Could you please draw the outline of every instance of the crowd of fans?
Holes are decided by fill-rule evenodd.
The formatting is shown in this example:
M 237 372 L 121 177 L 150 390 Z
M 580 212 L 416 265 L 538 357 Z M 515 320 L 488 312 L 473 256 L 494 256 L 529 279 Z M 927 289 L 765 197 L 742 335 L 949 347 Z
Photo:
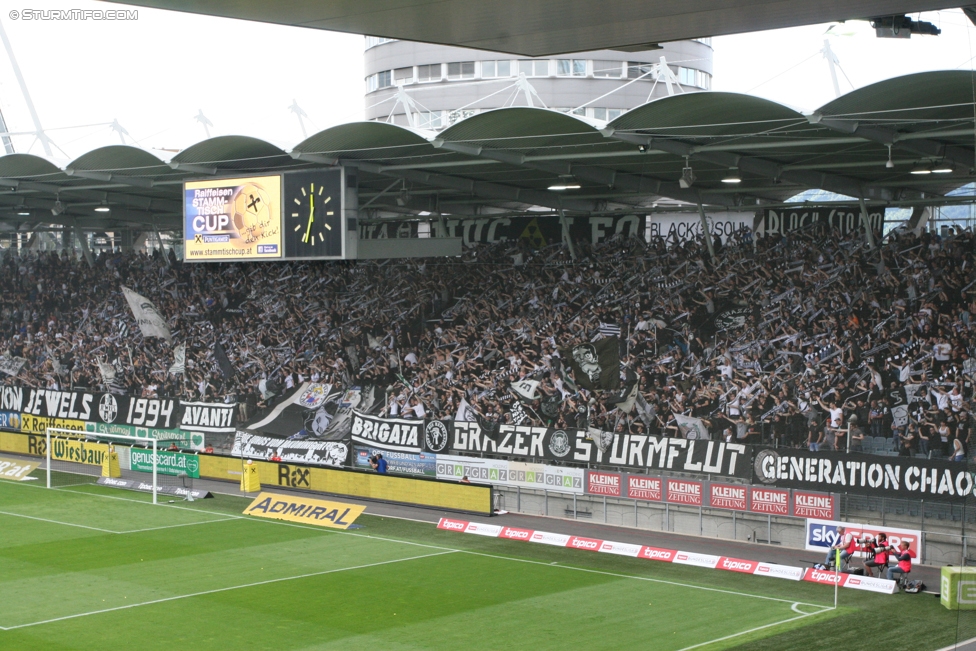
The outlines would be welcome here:
M 976 280 L 973 234 L 967 230 L 948 235 L 897 233 L 872 250 L 860 233 L 842 234 L 822 227 L 755 239 L 747 229 L 725 243 L 716 237 L 714 260 L 700 240 L 673 243 L 616 237 L 605 243 L 531 249 L 525 241 L 473 246 L 459 258 L 346 262 L 182 264 L 173 253 L 102 253 L 91 267 L 65 253 L 6 253 L 0 263 L 0 354 L 27 359 L 19 375 L 0 380 L 34 387 L 120 390 L 136 394 L 241 404 L 241 415 L 250 419 L 302 381 L 329 383 L 338 388 L 372 385 L 382 392 L 376 413 L 403 418 L 455 418 L 459 412 L 476 415 L 485 424 L 510 422 L 672 436 L 680 435 L 673 413 L 699 417 L 714 438 L 824 449 L 859 449 L 868 438 L 892 440 L 891 451 L 965 458 L 974 422 L 971 411 Z M 590 392 L 575 385 L 564 361 L 566 349 L 620 330 L 621 389 Z M 141 335 L 121 292 L 122 284 L 149 298 L 169 321 L 174 344 Z M 516 398 L 510 384 L 521 379 L 539 380 L 539 400 Z M 186 343 L 186 374 L 169 373 L 178 343 Z M 219 340 L 233 372 L 217 363 L 213 349 Z M 108 386 L 97 362 L 117 368 L 117 378 Z M 636 382 L 641 400 L 624 400 Z

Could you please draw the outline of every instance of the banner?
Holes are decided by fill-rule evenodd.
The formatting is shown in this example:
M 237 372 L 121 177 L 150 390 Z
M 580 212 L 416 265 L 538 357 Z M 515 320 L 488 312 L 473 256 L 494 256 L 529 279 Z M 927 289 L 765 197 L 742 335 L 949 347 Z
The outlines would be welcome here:
M 587 480 L 586 493 L 594 495 L 603 495 L 613 497 L 622 497 L 622 475 L 618 473 L 612 473 L 593 471 L 587 471 L 586 476 Z
M 584 464 L 617 466 L 645 470 L 665 470 L 723 475 L 749 479 L 752 474 L 750 451 L 746 445 L 717 441 L 701 441 L 620 433 L 614 436 L 607 451 L 601 451 L 597 443 L 589 438 L 586 430 L 504 425 L 499 426 L 498 433 L 493 438 L 485 435 L 477 423 L 440 421 L 450 434 L 449 451 L 460 454 L 493 454 L 524 457 L 540 462 L 546 460 Z
M 86 422 L 85 427 L 85 432 L 95 434 L 106 434 L 120 436 L 129 436 L 144 439 L 154 439 L 167 442 L 176 442 L 179 447 L 183 449 L 203 450 L 205 446 L 205 439 L 204 434 L 174 429 L 148 428 L 122 424 L 108 424 L 96 422 Z
M 70 430 L 80 432 L 84 431 L 86 424 L 84 421 L 73 419 L 38 417 L 28 414 L 22 414 L 20 418 L 20 431 L 24 433 L 33 434 L 45 434 L 48 428 Z
M 236 457 L 256 459 L 266 459 L 270 456 L 277 456 L 285 463 L 301 463 L 313 465 L 340 467 L 345 464 L 348 456 L 349 448 L 345 442 L 275 438 L 237 430 L 231 454 Z
M 25 416 L 31 415 L 46 418 L 69 419 L 110 424 L 114 423 L 145 427 L 167 429 L 175 429 L 181 413 L 180 403 L 176 399 L 143 398 L 134 396 L 40 389 L 22 389 L 18 387 L 5 387 L 3 391 L 3 401 L 11 411 L 20 411 Z
M 10 376 L 16 376 L 26 362 L 26 358 L 20 357 L 14 357 L 0 356 L 0 372 Z
M 425 430 L 425 422 L 418 420 L 392 419 L 384 419 L 366 415 L 354 410 L 352 418 L 352 425 L 350 434 L 353 441 L 365 445 L 375 445 L 390 450 L 407 453 L 420 453 L 424 442 L 421 432 Z
M 200 478 L 198 455 L 160 450 L 156 452 L 157 464 L 157 474 L 178 476 L 183 475 L 193 478 Z M 153 471 L 153 453 L 151 449 L 144 449 L 136 447 L 132 447 L 129 452 L 129 466 L 130 470 L 149 473 Z
M 754 513 L 785 516 L 790 514 L 790 506 L 789 502 L 790 494 L 790 490 L 780 490 L 754 487 L 750 487 L 749 492 L 749 510 Z
M 186 430 L 213 433 L 225 433 L 232 434 L 236 432 L 237 403 L 219 403 L 181 402 L 183 413 L 180 425 L 181 429 Z
M 21 425 L 21 414 L 18 412 L 14 412 L 0 411 L 0 429 L 6 429 L 16 431 L 20 431 Z
M 698 418 L 689 417 L 679 414 L 674 414 L 675 421 L 682 436 L 687 439 L 706 440 L 710 438 L 709 433 L 702 420 Z
M 143 296 L 124 286 L 121 288 L 136 321 L 144 337 L 160 337 L 171 343 L 172 337 L 166 319 L 159 311 L 154 304 Z
M 185 498 L 190 497 L 194 499 L 202 499 L 213 498 L 213 496 L 208 490 L 194 489 L 188 489 L 181 486 L 176 486 L 165 484 L 156 486 L 156 490 L 157 494 L 168 495 Z M 152 492 L 153 488 L 151 482 L 128 479 L 100 477 L 95 484 L 144 492 Z
M 524 240 L 534 248 L 541 248 L 562 242 L 562 225 L 558 216 L 516 217 L 497 218 L 481 217 L 461 220 L 445 219 L 446 232 L 441 236 L 461 238 L 463 245 L 468 246 L 474 243 L 491 243 Z M 586 241 L 597 245 L 616 235 L 624 237 L 636 236 L 644 240 L 646 219 L 643 215 L 622 215 L 624 216 L 565 217 L 570 236 L 575 241 Z M 382 231 L 376 229 L 371 233 L 368 229 L 366 237 L 370 239 L 377 238 Z
M 843 236 L 862 228 L 862 219 L 859 204 L 816 206 L 803 204 L 791 209 L 765 209 L 758 218 L 755 230 L 757 235 L 785 234 L 807 228 L 812 232 L 814 224 L 824 224 L 829 228 L 838 229 Z M 868 207 L 869 221 L 873 230 L 882 231 L 884 222 L 885 207 Z
M 442 455 L 436 455 L 437 478 L 459 481 L 465 476 L 473 483 L 486 483 L 567 493 L 584 494 L 584 473 L 583 469 L 514 462 L 500 459 L 491 459 Z
M 883 497 L 901 497 L 909 499 L 935 499 L 962 503 L 973 491 L 974 477 L 965 464 L 914 457 L 886 457 L 857 453 L 819 452 L 813 453 L 802 449 L 772 448 L 757 448 L 754 455 L 753 468 L 753 483 L 825 493 L 849 493 Z
M 744 485 L 733 485 L 727 484 L 711 483 L 709 486 L 709 499 L 708 506 L 713 508 L 728 509 L 743 511 L 747 510 L 749 487 Z
M 576 345 L 560 352 L 564 361 L 573 372 L 576 384 L 585 389 L 617 390 L 620 385 L 619 342 L 618 337 L 606 337 L 595 342 Z
M 339 408 L 337 401 L 340 392 L 334 391 L 331 384 L 314 383 L 308 382 L 301 385 L 275 405 L 271 412 L 258 418 L 247 421 L 242 429 L 261 432 L 266 435 L 286 438 L 296 436 L 303 438 L 323 437 L 332 425 Z
M 685 213 L 654 213 L 648 216 L 650 236 L 652 241 L 659 237 L 665 239 L 668 244 L 679 243 L 698 238 L 702 235 L 702 224 L 698 212 L 687 212 Z M 706 214 L 706 216 L 712 236 L 722 236 L 724 242 L 744 227 L 752 231 L 754 219 L 754 212 L 742 213 L 725 212 Z
M 333 528 L 348 529 L 367 507 L 360 505 L 341 503 L 309 498 L 261 492 L 243 512 L 246 515 L 289 521 Z
M 388 464 L 387 472 L 393 474 L 405 474 L 409 475 L 433 477 L 437 477 L 436 460 L 436 455 L 429 453 L 407 453 L 376 447 L 357 446 L 353 446 L 353 464 L 357 469 L 372 470 L 369 459 L 377 454 L 382 454 Z

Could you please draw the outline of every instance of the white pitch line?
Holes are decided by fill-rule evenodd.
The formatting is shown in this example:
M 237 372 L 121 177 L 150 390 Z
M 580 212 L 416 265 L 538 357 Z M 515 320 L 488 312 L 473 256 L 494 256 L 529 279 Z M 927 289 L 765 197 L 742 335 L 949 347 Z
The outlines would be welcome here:
M 2 511 L 0 511 L 0 514 L 4 515 L 24 518 L 48 523 L 75 527 L 107 533 L 115 534 L 120 532 L 80 524 L 64 522 L 60 521 L 21 514 Z
M 88 612 L 75 614 L 51 619 L 0 628 L 7 631 L 30 627 L 110 612 L 207 595 L 234 590 L 255 587 L 274 583 L 307 578 L 341 572 L 363 569 L 396 563 L 432 557 L 452 553 L 452 551 L 446 551 L 405 558 L 335 569 L 287 577 L 276 578 L 268 580 L 175 596 Z
M 957 642 L 953 644 L 938 650 L 939 651 L 956 651 L 959 649 L 966 648 L 966 646 L 976 642 L 976 637 L 966 640 Z
M 121 534 L 128 534 L 160 530 L 180 527 L 200 525 L 235 520 L 240 519 L 236 517 L 227 517 L 219 519 L 177 524 L 131 530 L 115 532 Z
M 731 639 L 769 628 L 823 613 L 833 609 L 825 607 L 823 610 L 813 613 L 805 613 L 798 616 L 772 623 L 756 627 L 740 632 L 718 638 L 705 642 L 682 648 L 678 651 L 688 651 Z M 795 605 L 813 605 L 811 604 L 802 604 L 802 602 L 797 602 L 793 604 L 795 612 L 800 612 L 795 609 Z

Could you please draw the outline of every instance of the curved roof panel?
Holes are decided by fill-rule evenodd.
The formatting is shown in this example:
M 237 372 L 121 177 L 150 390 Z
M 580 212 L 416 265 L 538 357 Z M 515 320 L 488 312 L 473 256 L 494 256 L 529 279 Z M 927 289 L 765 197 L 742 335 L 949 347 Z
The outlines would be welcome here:
M 806 120 L 803 115 L 790 108 L 769 100 L 748 95 L 724 92 L 699 92 L 681 94 L 660 98 L 628 111 L 609 123 L 608 127 L 618 130 L 648 130 L 658 134 L 681 137 L 747 135 L 781 129 L 792 124 L 805 124 Z
M 232 168 L 257 168 L 270 165 L 274 166 L 290 160 L 284 151 L 272 144 L 257 138 L 236 135 L 214 137 L 195 144 L 173 157 L 172 162 L 194 164 L 217 164 L 221 167 Z
M 150 173 L 155 174 L 170 169 L 162 160 L 143 149 L 126 145 L 112 145 L 90 151 L 76 159 L 69 164 L 68 169 L 112 172 L 122 170 L 146 174 Z
M 821 107 L 817 112 L 824 115 L 856 119 L 870 119 L 874 118 L 915 120 L 930 119 L 973 119 L 973 89 L 976 84 L 976 72 L 965 70 L 947 70 L 911 74 L 886 80 L 852 91 Z
M 15 153 L 0 156 L 0 176 L 9 178 L 28 177 L 56 174 L 62 172 L 58 167 L 43 157 L 30 154 Z
M 315 153 L 330 156 L 357 159 L 388 159 L 431 154 L 435 151 L 427 139 L 415 131 L 399 125 L 381 122 L 356 122 L 331 127 L 309 137 L 294 147 L 292 152 Z

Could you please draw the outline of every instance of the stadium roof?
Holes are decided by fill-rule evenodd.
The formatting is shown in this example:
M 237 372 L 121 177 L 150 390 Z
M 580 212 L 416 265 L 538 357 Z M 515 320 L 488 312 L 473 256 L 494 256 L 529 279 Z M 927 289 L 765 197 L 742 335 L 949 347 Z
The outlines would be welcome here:
M 494 0 L 486 3 L 467 0 L 386 0 L 382 3 L 347 0 L 124 0 L 124 4 L 334 31 L 345 32 L 535 56 L 604 49 L 643 50 L 664 42 L 836 21 L 898 15 L 960 6 L 950 0 L 860 0 L 811 2 L 807 0 L 753 0 L 746 2 L 655 0 Z
M 968 70 L 919 73 L 889 80 L 851 92 L 808 115 L 764 99 L 732 93 L 708 92 L 667 96 L 636 108 L 605 124 L 548 109 L 512 107 L 476 114 L 436 134 L 375 121 L 345 124 L 316 133 L 287 152 L 265 141 L 245 136 L 220 136 L 197 143 L 167 161 L 134 146 L 116 145 L 90 151 L 62 169 L 37 155 L 15 154 L 0 157 L 0 221 L 23 228 L 43 222 L 103 230 L 128 226 L 179 230 L 182 213 L 181 183 L 188 179 L 304 169 L 341 164 L 359 167 L 361 208 L 410 216 L 427 213 L 466 215 L 537 208 L 575 212 L 647 211 L 663 198 L 715 207 L 747 207 L 780 202 L 812 187 L 876 202 L 928 202 L 972 181 L 974 165 L 974 90 L 976 74 Z M 687 163 L 696 178 L 688 189 L 678 184 Z M 579 189 L 552 191 L 554 185 L 580 185 Z M 913 174 L 932 169 L 949 169 L 945 173 Z M 63 211 L 51 215 L 58 201 Z

